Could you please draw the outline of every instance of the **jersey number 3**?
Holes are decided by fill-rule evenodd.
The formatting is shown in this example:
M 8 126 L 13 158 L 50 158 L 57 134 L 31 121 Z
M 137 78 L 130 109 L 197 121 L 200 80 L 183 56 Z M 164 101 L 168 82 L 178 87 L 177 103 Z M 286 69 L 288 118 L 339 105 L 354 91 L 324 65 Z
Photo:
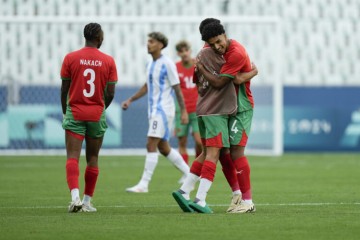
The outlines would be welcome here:
M 95 91 L 95 83 L 94 85 L 95 77 L 95 71 L 93 69 L 89 68 L 86 68 L 83 74 L 84 77 L 88 77 L 86 76 L 90 75 L 90 78 L 91 79 L 87 80 L 87 84 L 91 85 L 90 86 L 90 89 L 88 93 L 85 88 L 84 90 L 83 88 L 83 93 L 85 97 L 92 97 L 94 95 Z

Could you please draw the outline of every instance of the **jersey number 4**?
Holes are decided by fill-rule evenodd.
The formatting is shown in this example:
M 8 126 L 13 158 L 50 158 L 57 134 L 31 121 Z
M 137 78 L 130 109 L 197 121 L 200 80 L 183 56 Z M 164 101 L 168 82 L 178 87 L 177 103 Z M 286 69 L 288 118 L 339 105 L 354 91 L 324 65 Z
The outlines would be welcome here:
M 88 77 L 90 74 L 90 78 L 91 79 L 87 80 L 87 84 L 91 85 L 90 86 L 90 89 L 88 93 L 86 89 L 83 89 L 83 93 L 85 97 L 92 97 L 94 95 L 95 91 L 95 83 L 94 85 L 95 77 L 95 71 L 93 69 L 89 68 L 86 68 L 83 74 L 84 77 Z

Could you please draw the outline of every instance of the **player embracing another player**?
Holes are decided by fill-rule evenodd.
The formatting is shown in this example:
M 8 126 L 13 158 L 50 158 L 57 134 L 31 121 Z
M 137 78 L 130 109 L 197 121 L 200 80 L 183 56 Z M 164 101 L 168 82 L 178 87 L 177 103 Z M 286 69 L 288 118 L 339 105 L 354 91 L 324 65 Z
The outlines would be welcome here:
M 223 57 L 224 63 L 222 64 L 212 65 L 213 69 L 209 67 L 209 63 L 204 64 L 207 58 L 198 56 L 198 61 L 196 65 L 197 70 L 197 74 L 205 79 L 200 87 L 200 95 L 205 95 L 201 93 L 202 89 L 206 89 L 208 84 L 214 89 L 220 90 L 230 86 L 235 82 L 235 90 L 226 90 L 227 94 L 236 93 L 234 100 L 228 100 L 227 104 L 233 103 L 237 104 L 237 110 L 235 109 L 234 114 L 221 114 L 220 110 L 216 115 L 210 114 L 205 117 L 199 117 L 200 132 L 205 146 L 205 152 L 193 164 L 190 170 L 190 174 L 178 191 L 173 192 L 173 196 L 183 211 L 188 212 L 194 211 L 202 213 L 213 213 L 206 203 L 206 197 L 214 179 L 216 168 L 216 164 L 220 156 L 220 152 L 222 148 L 227 148 L 230 144 L 230 154 L 235 166 L 238 181 L 242 195 L 240 202 L 231 212 L 238 213 L 255 212 L 255 207 L 252 201 L 250 182 L 250 167 L 244 152 L 250 130 L 253 111 L 253 101 L 250 89 L 250 79 L 257 74 L 257 69 L 252 76 L 245 78 L 238 78 L 239 74 L 248 72 L 251 74 L 252 66 L 249 58 L 244 48 L 241 44 L 234 40 L 227 38 L 224 28 L 219 21 L 215 21 L 204 26 L 201 32 L 202 38 L 216 55 Z M 200 176 L 200 183 L 194 202 L 190 200 L 189 195 Z M 213 103 L 224 104 L 226 95 L 219 94 L 223 97 L 217 96 L 217 100 Z M 211 95 L 208 100 L 213 101 L 215 95 Z M 219 75 L 214 69 L 220 66 Z M 199 105 L 201 97 L 199 99 L 197 112 L 201 110 Z M 222 109 L 220 105 L 218 109 Z

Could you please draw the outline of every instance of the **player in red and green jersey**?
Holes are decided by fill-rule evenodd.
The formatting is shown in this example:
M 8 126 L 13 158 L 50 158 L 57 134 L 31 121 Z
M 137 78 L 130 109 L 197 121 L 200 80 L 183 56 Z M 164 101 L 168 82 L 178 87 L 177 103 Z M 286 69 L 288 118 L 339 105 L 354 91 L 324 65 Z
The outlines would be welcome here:
M 209 46 L 218 54 L 223 56 L 225 62 L 220 71 L 220 74 L 217 76 L 206 70 L 202 64 L 198 63 L 196 67 L 200 71 L 213 87 L 220 88 L 230 81 L 235 82 L 238 106 L 237 114 L 234 116 L 230 116 L 229 121 L 230 153 L 236 169 L 238 173 L 238 180 L 243 199 L 237 208 L 233 211 L 234 213 L 255 212 L 255 207 L 252 200 L 250 181 L 250 167 L 247 159 L 244 153 L 250 131 L 253 113 L 253 100 L 250 88 L 250 81 L 241 82 L 233 81 L 238 72 L 247 72 L 251 71 L 251 63 L 248 55 L 244 47 L 239 43 L 232 39 L 228 39 L 225 33 L 224 27 L 219 23 L 210 23 L 203 28 L 202 35 L 202 40 L 206 41 Z M 202 191 L 207 192 L 211 186 L 207 185 Z M 199 191 L 202 186 L 200 181 Z
M 115 92 L 115 85 L 117 81 L 117 71 L 114 59 L 110 56 L 103 53 L 98 50 L 103 42 L 103 32 L 101 26 L 96 23 L 89 23 L 84 27 L 85 47 L 77 51 L 72 52 L 66 55 L 63 61 L 61 72 L 62 85 L 61 88 L 61 101 L 64 117 L 62 125 L 65 130 L 65 139 L 67 155 L 66 170 L 67 183 L 70 191 L 72 200 L 68 208 L 68 212 L 76 212 L 80 211 L 89 212 L 95 212 L 96 208 L 93 207 L 90 202 L 94 192 L 99 171 L 98 166 L 98 158 L 99 152 L 107 126 L 105 115 L 105 110 L 113 100 Z M 79 187 L 79 161 L 82 145 L 84 139 L 86 139 L 86 156 L 87 166 L 85 172 L 85 184 L 84 197 L 82 201 L 80 200 Z
M 195 64 L 194 60 L 191 56 L 191 47 L 188 42 L 183 40 L 177 43 L 175 47 L 178 56 L 182 59 L 176 63 L 176 65 L 179 77 L 181 90 L 184 98 L 186 109 L 188 113 L 189 119 L 189 124 L 181 124 L 180 113 L 179 109 L 177 106 L 176 117 L 176 126 L 175 131 L 178 138 L 179 148 L 179 152 L 187 164 L 189 157 L 187 151 L 187 137 L 191 128 L 195 144 L 196 157 L 201 153 L 202 147 L 197 118 L 196 113 L 196 105 L 198 97 L 198 94 L 196 86 L 193 82 L 193 76 Z

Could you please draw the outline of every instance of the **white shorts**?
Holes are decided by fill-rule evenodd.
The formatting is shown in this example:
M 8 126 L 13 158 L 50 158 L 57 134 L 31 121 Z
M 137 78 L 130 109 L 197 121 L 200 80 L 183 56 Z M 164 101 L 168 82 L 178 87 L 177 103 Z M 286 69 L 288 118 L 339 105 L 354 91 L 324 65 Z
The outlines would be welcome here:
M 174 123 L 174 116 L 170 116 L 163 114 L 159 114 L 152 116 L 149 120 L 149 127 L 147 137 L 152 137 L 161 138 L 162 140 L 169 141 L 173 127 Z

